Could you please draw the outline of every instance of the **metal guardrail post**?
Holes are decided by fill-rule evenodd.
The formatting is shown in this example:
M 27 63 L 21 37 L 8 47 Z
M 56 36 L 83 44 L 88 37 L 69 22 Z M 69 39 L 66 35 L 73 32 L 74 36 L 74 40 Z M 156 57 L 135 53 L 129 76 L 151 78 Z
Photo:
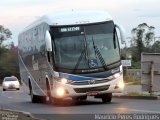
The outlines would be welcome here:
M 149 92 L 151 97 L 153 94 L 153 86 L 154 74 L 154 63 L 155 62 L 151 61 L 150 73 L 151 77 L 150 82 L 150 87 Z

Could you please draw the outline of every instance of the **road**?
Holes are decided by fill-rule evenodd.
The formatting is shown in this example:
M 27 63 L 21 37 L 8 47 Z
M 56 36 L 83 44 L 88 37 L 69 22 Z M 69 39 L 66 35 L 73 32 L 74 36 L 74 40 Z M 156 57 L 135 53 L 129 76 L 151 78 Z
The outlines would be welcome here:
M 31 97 L 22 90 L 18 91 L 7 91 L 3 92 L 1 87 L 0 89 L 0 108 L 10 109 L 14 109 L 15 110 L 29 112 L 34 115 L 34 116 L 52 120 L 57 114 L 61 114 L 60 116 L 64 118 L 64 114 L 72 115 L 73 117 L 73 114 L 78 114 L 78 117 L 82 117 L 83 118 L 79 118 L 84 120 L 83 116 L 84 117 L 87 117 L 87 115 L 92 115 L 93 118 L 95 113 L 96 114 L 114 114 L 116 113 L 121 114 L 125 114 L 148 113 L 152 114 L 156 113 L 160 113 L 160 100 L 145 100 L 129 99 L 125 99 L 113 98 L 112 102 L 107 104 L 103 104 L 100 99 L 95 99 L 91 97 L 88 97 L 86 101 L 77 102 L 76 104 L 71 104 L 74 103 L 70 100 L 66 100 L 64 104 L 60 105 L 53 105 L 37 103 L 31 103 L 30 98 Z

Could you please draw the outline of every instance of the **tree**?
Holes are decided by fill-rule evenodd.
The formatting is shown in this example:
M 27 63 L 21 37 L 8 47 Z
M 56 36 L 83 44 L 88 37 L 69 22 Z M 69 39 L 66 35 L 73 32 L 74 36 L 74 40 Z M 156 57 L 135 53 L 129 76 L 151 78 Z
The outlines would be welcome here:
M 148 49 L 150 46 L 150 44 L 153 40 L 155 35 L 154 30 L 155 28 L 152 26 L 148 26 L 148 30 L 146 34 L 145 35 L 145 45 Z
M 0 47 L 1 47 L 3 42 L 8 39 L 11 38 L 12 33 L 11 32 L 8 28 L 4 28 L 1 24 L 0 27 Z
M 1 24 L 0 26 L 0 57 L 6 50 L 4 46 L 2 46 L 2 44 L 3 42 L 8 39 L 11 38 L 12 33 L 11 32 L 8 28 L 4 28 Z
M 152 26 L 149 26 L 145 23 L 141 23 L 143 24 L 139 24 L 136 28 L 133 28 L 131 32 L 132 34 L 132 39 L 134 43 L 132 47 L 134 46 L 136 47 L 136 51 L 132 51 L 133 54 L 131 55 L 134 57 L 135 61 L 140 61 L 141 57 L 141 53 L 147 51 L 149 51 L 145 48 L 149 48 L 154 38 L 154 29 L 156 29 Z
M 17 56 L 18 52 L 18 47 L 14 46 L 13 42 L 7 45 L 9 46 L 6 48 L 5 47 L 5 52 L 3 52 L 3 53 L 0 58 L 1 58 L 0 61 L 0 79 L 1 79 L 6 76 L 10 76 L 13 75 L 19 77 L 19 73 L 18 58 L 18 54 Z
M 3 77 L 7 74 L 8 76 L 8 72 L 6 72 L 10 69 L 7 67 L 8 66 L 6 65 L 11 63 L 8 63 L 7 58 L 7 56 L 13 55 L 12 54 L 11 52 L 10 55 L 8 54 L 10 50 L 4 46 L 3 47 L 3 42 L 6 40 L 10 39 L 12 34 L 10 30 L 8 28 L 4 28 L 1 24 L 0 26 L 0 79 L 1 79 L 3 75 Z M 15 58 L 10 58 L 13 59 Z
M 160 41 L 156 41 L 152 46 L 151 50 L 154 52 L 159 53 L 160 53 Z

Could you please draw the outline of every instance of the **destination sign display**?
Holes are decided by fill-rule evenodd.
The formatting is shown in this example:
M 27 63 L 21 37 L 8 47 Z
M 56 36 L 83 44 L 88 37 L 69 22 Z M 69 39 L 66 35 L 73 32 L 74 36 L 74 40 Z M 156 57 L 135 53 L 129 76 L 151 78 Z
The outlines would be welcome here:
M 60 32 L 66 32 L 79 31 L 80 29 L 80 27 L 68 27 L 64 28 L 62 28 L 61 27 Z

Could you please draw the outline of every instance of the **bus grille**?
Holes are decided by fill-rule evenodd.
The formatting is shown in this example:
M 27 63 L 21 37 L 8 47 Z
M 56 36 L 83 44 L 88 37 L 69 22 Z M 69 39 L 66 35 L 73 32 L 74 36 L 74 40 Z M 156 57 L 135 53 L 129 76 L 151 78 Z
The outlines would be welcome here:
M 90 80 L 87 80 L 83 81 L 75 81 L 70 84 L 74 85 L 90 85 Z M 105 83 L 110 81 L 112 80 L 106 79 L 102 79 L 100 80 L 94 80 L 96 81 L 92 84 L 96 84 Z
M 78 93 L 84 93 L 92 91 L 103 91 L 108 90 L 108 89 L 110 85 L 107 85 L 103 86 L 94 87 L 84 88 L 74 88 L 75 92 Z

